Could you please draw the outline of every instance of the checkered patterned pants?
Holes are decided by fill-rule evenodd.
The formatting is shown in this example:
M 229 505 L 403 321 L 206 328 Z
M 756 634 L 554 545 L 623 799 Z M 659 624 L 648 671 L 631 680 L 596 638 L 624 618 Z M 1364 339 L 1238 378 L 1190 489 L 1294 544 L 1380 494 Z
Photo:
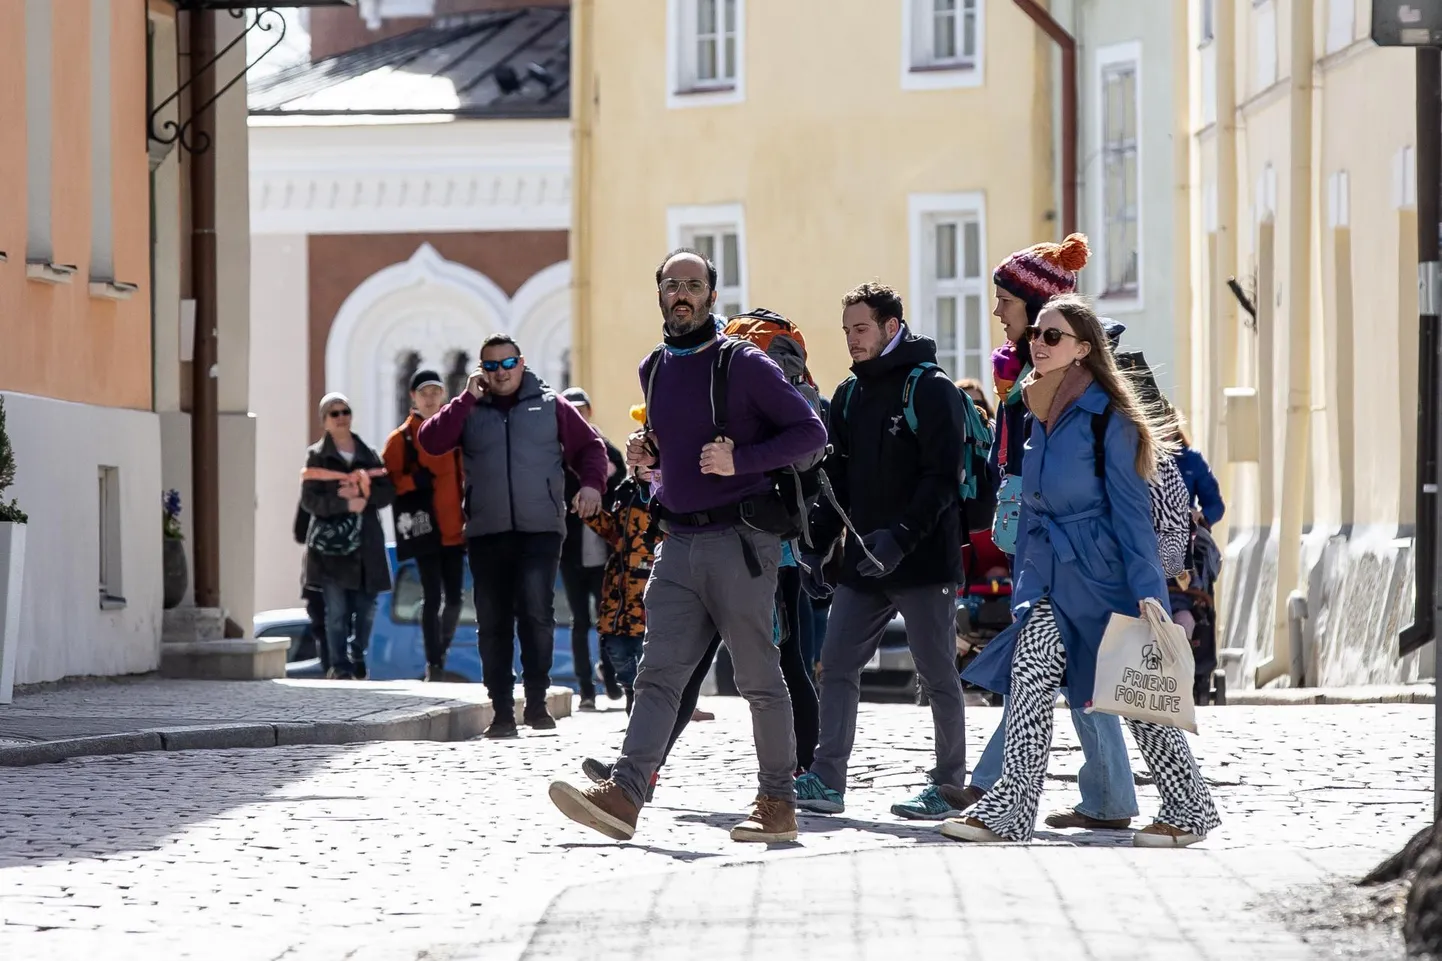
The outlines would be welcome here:
M 1061 683 L 1065 666 L 1065 651 L 1050 601 L 1044 599 L 1032 609 L 1017 641 L 1013 657 L 1002 775 L 970 813 L 998 835 L 1013 841 L 1028 841 L 1033 834 L 1052 740 L 1056 691 Z M 1157 821 L 1204 836 L 1221 823 L 1211 796 L 1181 729 L 1127 719 L 1127 723 L 1141 753 L 1154 776 L 1163 801 Z

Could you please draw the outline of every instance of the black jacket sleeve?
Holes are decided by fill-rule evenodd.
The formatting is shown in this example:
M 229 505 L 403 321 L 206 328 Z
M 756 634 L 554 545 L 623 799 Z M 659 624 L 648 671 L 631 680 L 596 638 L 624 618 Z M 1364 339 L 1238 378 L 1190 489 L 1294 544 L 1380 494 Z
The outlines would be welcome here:
M 831 450 L 821 466 L 842 507 L 849 510 L 849 457 L 848 436 L 843 417 L 846 393 L 855 388 L 855 383 L 848 380 L 838 387 L 827 407 L 826 423 Z M 843 531 L 844 521 L 823 493 L 818 499 L 809 519 L 811 548 L 808 553 L 828 554 Z
M 914 405 L 916 413 L 920 471 L 918 482 L 910 502 L 891 531 L 905 551 L 909 553 L 930 534 L 943 513 L 958 503 L 964 444 L 965 416 L 961 392 L 942 373 L 930 372 L 917 383 Z

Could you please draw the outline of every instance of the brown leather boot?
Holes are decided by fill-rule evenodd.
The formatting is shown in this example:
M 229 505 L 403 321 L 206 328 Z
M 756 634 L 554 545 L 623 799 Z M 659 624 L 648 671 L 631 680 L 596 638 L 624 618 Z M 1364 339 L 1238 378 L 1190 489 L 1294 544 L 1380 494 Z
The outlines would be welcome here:
M 1112 830 L 1120 830 L 1128 828 L 1132 818 L 1112 819 L 1096 819 L 1083 814 L 1073 809 L 1050 813 L 1044 820 L 1046 826 L 1059 829 Z
M 633 838 L 640 808 L 631 801 L 612 779 L 582 790 L 562 781 L 552 782 L 549 791 L 550 799 L 565 816 L 613 839 L 625 841 Z
M 730 834 L 732 841 L 770 843 L 795 841 L 797 837 L 796 806 L 794 801 L 762 795 L 757 797 L 751 816 L 733 828 Z

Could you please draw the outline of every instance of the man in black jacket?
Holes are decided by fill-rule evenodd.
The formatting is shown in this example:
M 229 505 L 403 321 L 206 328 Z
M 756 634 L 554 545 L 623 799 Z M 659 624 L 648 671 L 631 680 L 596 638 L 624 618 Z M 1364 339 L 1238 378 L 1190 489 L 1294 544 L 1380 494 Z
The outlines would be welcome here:
M 843 326 L 856 377 L 841 384 L 829 404 L 829 433 L 833 451 L 823 466 L 836 494 L 836 506 L 823 497 L 811 520 L 813 549 L 802 556 L 804 584 L 813 597 L 830 591 L 822 576 L 822 561 L 846 525 L 855 535 L 847 539 L 821 659 L 820 740 L 810 771 L 796 780 L 797 806 L 824 814 L 843 811 L 848 759 L 854 742 L 862 670 L 877 649 L 887 624 L 899 609 L 905 620 L 907 638 L 920 683 L 931 699 L 937 760 L 928 785 L 918 795 L 891 807 L 897 816 L 940 820 L 951 815 L 966 779 L 963 698 L 955 660 L 955 590 L 961 578 L 960 488 L 967 399 L 937 366 L 935 341 L 911 333 L 904 323 L 902 301 L 892 288 L 869 282 L 844 297 Z

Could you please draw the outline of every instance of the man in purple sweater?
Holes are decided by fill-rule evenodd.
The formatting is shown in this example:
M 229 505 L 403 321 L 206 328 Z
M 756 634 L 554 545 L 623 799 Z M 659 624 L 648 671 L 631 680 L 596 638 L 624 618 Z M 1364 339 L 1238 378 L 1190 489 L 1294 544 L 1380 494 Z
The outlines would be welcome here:
M 619 841 L 632 838 L 650 779 L 664 755 L 682 691 L 717 631 L 725 638 L 733 660 L 737 688 L 750 703 L 759 769 L 759 791 L 751 816 L 731 830 L 737 841 L 782 842 L 796 839 L 794 776 L 796 753 L 790 704 L 773 630 L 773 608 L 786 510 L 768 473 L 815 454 L 827 444 L 825 426 L 772 360 L 751 345 L 734 345 L 727 384 L 724 437 L 717 434 L 712 406 L 712 374 L 721 337 L 717 318 L 709 312 L 716 299 L 716 266 L 694 250 L 677 250 L 656 272 L 665 344 L 650 378 L 642 367 L 651 431 L 632 434 L 626 451 L 629 466 L 660 466 L 655 492 L 667 537 L 660 548 L 645 593 L 647 632 L 633 708 L 621 754 L 609 780 L 582 790 L 559 780 L 550 787 L 551 800 L 570 818 Z
M 607 478 L 608 460 L 603 440 L 571 404 L 526 369 L 518 344 L 506 334 L 495 334 L 482 344 L 480 368 L 471 375 L 466 390 L 420 426 L 417 441 L 429 454 L 440 455 L 459 447 L 463 469 L 469 562 L 472 572 L 479 648 L 485 683 L 496 713 L 486 737 L 516 737 L 514 708 L 514 637 L 519 636 L 525 695 L 524 721 L 537 730 L 556 727 L 546 705 L 554 643 L 554 589 L 566 527 L 565 468 L 575 473 L 582 485 L 571 506 L 585 518 L 597 513 Z

